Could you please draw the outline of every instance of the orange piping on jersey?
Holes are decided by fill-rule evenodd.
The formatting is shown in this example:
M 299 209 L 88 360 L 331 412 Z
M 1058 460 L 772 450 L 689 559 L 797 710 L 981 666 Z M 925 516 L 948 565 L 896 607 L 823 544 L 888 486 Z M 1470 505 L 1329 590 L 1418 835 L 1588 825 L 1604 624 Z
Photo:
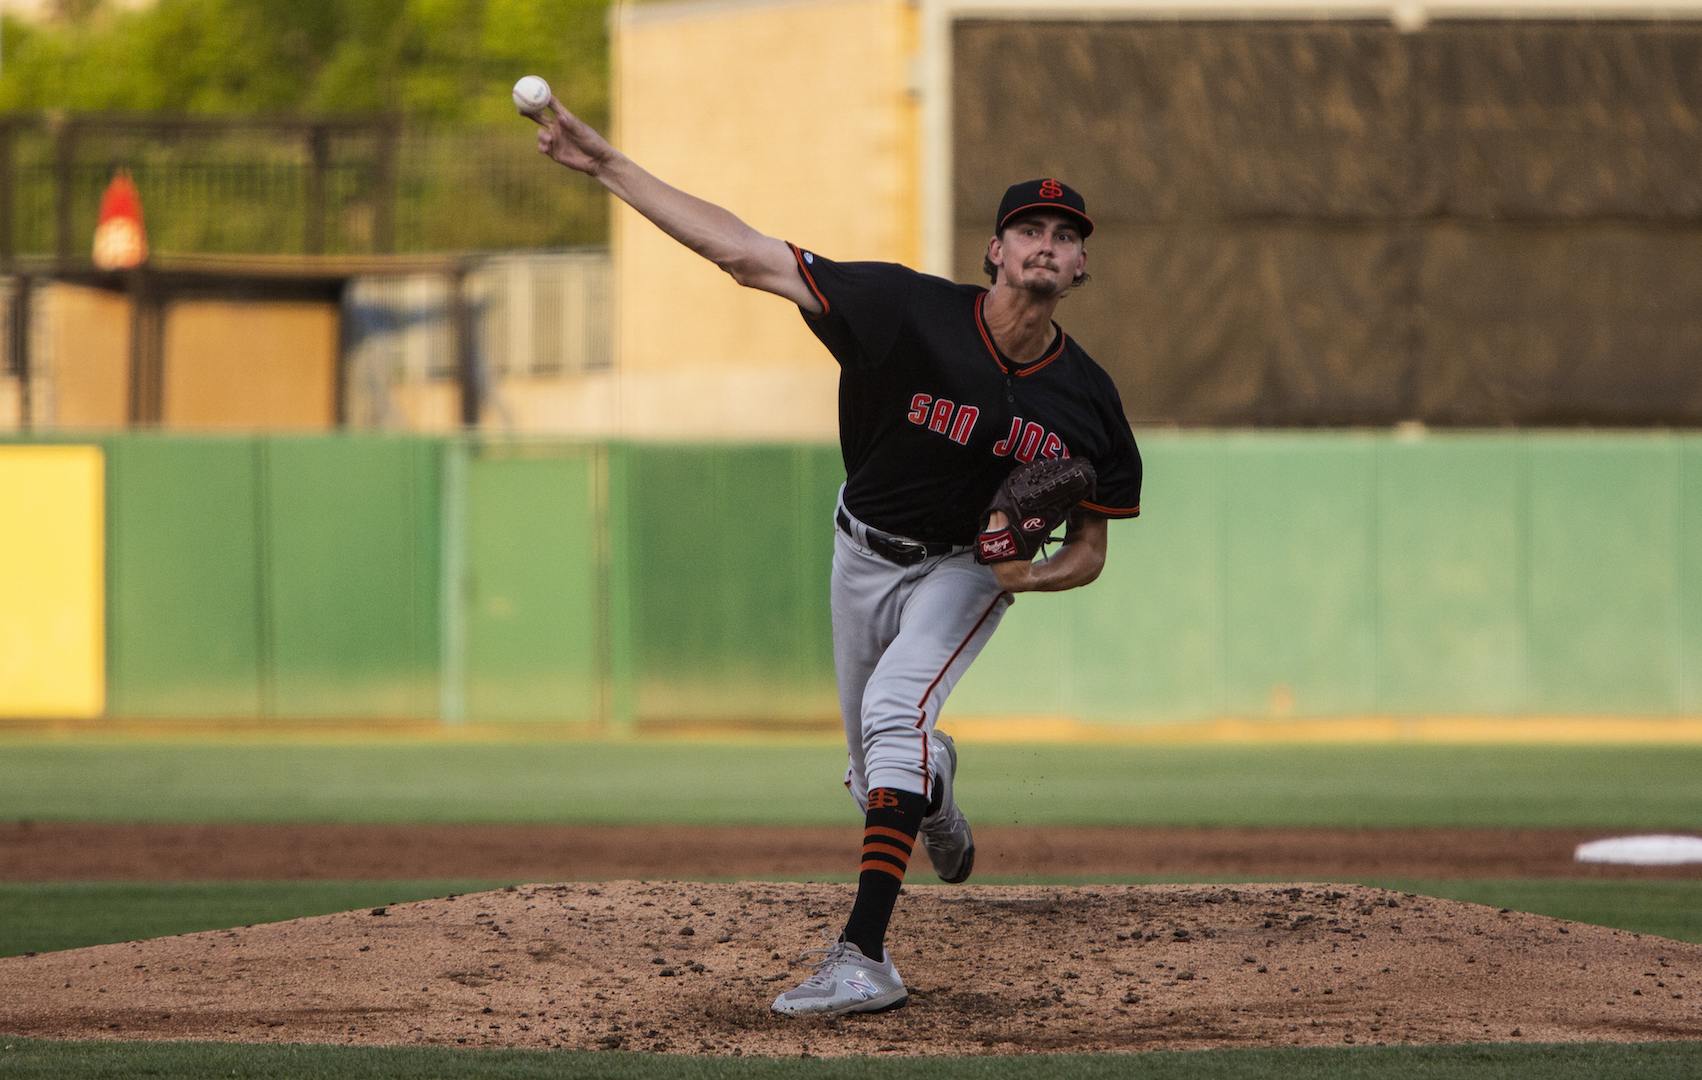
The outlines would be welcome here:
M 1141 508 L 1138 504 L 1131 508 L 1120 508 L 1108 507 L 1084 501 L 1078 504 L 1084 509 L 1111 517 L 1134 517 L 1139 515 Z
M 1057 346 L 1051 354 L 1040 360 L 1025 366 L 1013 366 L 1008 369 L 991 339 L 983 318 L 983 302 L 988 293 L 984 291 L 977 295 L 974 310 L 976 324 L 984 343 L 1001 371 L 1021 377 L 1033 374 L 1057 359 L 1063 353 L 1067 335 L 1058 327 Z
M 804 260 L 802 250 L 795 245 L 788 242 L 788 246 L 793 252 L 802 276 L 813 294 L 822 305 L 824 315 L 831 310 L 830 305 L 817 286 Z M 811 315 L 812 318 L 820 316 Z
M 1052 354 L 1041 360 L 1017 370 L 1016 374 L 1020 377 L 1030 375 L 1045 367 L 1058 358 L 1063 352 L 1066 339 L 1065 333 L 1059 327 L 1058 332 L 1058 347 Z

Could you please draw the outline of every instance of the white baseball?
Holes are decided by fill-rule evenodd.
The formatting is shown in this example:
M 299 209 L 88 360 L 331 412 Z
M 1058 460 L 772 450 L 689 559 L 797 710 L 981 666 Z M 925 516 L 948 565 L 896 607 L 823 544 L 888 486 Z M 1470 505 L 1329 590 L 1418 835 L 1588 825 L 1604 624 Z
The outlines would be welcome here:
M 544 110 L 551 99 L 551 91 L 547 82 L 539 76 L 527 75 L 518 80 L 512 91 L 512 98 L 517 108 L 522 114 L 533 115 Z

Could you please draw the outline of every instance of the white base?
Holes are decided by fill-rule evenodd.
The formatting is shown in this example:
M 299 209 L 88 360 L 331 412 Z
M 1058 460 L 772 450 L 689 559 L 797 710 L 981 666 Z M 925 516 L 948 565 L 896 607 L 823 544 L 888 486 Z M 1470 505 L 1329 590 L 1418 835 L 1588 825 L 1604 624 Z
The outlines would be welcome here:
M 1578 845 L 1575 851 L 1575 861 L 1582 862 L 1654 866 L 1702 863 L 1702 837 L 1671 835 L 1643 835 L 1603 839 Z

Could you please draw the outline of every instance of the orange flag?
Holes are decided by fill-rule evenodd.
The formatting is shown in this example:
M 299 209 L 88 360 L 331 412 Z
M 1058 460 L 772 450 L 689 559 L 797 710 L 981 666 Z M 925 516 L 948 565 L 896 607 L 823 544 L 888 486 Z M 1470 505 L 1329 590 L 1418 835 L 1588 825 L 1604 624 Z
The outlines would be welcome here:
M 148 258 L 148 247 L 139 194 L 128 171 L 120 169 L 113 178 L 103 196 L 94 237 L 93 262 L 97 268 L 105 270 L 131 269 L 140 266 Z

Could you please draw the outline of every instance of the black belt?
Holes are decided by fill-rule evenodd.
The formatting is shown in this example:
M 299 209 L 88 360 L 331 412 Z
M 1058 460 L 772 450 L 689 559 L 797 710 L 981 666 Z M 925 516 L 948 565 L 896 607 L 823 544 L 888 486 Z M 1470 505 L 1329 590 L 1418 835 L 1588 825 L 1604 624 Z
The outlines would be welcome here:
M 930 557 L 947 555 L 956 549 L 953 545 L 941 543 L 927 543 L 881 532 L 864 525 L 867 548 L 898 566 L 912 566 Z M 836 512 L 836 523 L 849 536 L 856 539 L 851 520 L 846 510 L 841 506 Z

